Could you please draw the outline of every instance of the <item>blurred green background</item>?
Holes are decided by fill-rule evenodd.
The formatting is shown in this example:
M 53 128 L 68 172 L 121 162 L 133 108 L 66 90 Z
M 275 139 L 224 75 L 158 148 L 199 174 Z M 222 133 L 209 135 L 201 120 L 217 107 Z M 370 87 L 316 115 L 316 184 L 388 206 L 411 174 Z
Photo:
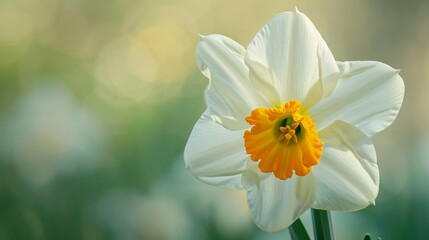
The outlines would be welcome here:
M 373 139 L 378 153 L 381 183 L 377 205 L 352 213 L 333 213 L 333 224 L 337 239 L 361 239 L 366 232 L 384 239 L 426 239 L 429 234 L 429 178 L 429 93 L 429 1 L 371 0 L 350 1 L 334 0 L 318 1 L 240 0 L 0 0 L 0 239 L 285 239 L 289 238 L 287 230 L 274 234 L 264 233 L 255 226 L 250 217 L 244 192 L 213 187 L 198 182 L 185 170 L 182 155 L 185 144 L 194 124 L 204 110 L 203 92 L 208 82 L 198 71 L 194 60 L 195 48 L 201 34 L 221 33 L 246 46 L 261 27 L 273 16 L 296 6 L 312 20 L 323 36 L 337 60 L 372 60 L 381 61 L 401 70 L 406 89 L 403 107 L 395 123 Z M 306 213 L 302 219 L 311 231 L 311 217 Z

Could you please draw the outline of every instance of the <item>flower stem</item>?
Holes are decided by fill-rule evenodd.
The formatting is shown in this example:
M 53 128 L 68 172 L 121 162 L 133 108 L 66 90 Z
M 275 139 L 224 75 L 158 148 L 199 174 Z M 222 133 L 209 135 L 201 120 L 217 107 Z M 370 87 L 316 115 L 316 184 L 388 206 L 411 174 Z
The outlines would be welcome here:
M 289 228 L 289 232 L 291 236 L 292 240 L 310 240 L 310 238 L 301 220 L 298 218 Z
M 312 209 L 313 226 L 314 230 L 315 240 L 332 240 L 334 239 L 331 220 L 330 212 L 325 210 Z

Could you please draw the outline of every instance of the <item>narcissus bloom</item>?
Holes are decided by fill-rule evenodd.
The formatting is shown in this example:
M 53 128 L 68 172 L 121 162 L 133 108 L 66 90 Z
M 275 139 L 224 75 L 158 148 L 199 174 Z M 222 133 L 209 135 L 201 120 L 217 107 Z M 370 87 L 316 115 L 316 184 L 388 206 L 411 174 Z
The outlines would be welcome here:
M 379 174 L 375 150 L 370 138 L 376 133 L 383 130 L 394 121 L 402 104 L 404 89 L 403 81 L 396 70 L 382 63 L 370 61 L 346 62 L 336 62 L 331 52 L 313 24 L 305 15 L 296 10 L 279 14 L 260 30 L 246 49 L 234 41 L 222 35 L 202 36 L 196 52 L 198 66 L 210 82 L 205 94 L 207 109 L 195 125 L 186 146 L 184 155 L 186 166 L 193 175 L 205 183 L 247 190 L 248 206 L 255 222 L 261 229 L 268 231 L 279 231 L 289 226 L 309 208 L 339 211 L 355 211 L 374 203 L 379 187 Z

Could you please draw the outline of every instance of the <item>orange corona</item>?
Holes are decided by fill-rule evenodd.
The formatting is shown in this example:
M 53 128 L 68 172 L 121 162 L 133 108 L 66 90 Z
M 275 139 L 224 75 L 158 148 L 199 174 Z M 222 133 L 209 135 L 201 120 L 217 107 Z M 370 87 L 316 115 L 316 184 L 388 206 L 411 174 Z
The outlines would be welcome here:
M 299 101 L 293 100 L 286 103 L 281 107 L 277 108 L 258 108 L 253 110 L 246 120 L 249 124 L 253 125 L 251 129 L 246 131 L 244 134 L 246 152 L 250 155 L 251 160 L 259 162 L 258 166 L 261 172 L 268 173 L 272 172 L 279 179 L 284 180 L 291 178 L 294 172 L 298 176 L 305 176 L 312 170 L 312 166 L 318 164 L 322 153 L 323 143 L 319 140 L 317 132 L 310 116 L 303 114 L 299 112 L 301 105 Z

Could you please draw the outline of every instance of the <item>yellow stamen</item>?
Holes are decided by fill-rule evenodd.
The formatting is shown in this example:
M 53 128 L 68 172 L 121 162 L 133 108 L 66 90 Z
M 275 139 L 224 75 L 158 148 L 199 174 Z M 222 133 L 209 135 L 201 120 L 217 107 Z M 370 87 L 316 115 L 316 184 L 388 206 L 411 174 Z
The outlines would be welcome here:
M 314 165 L 318 164 L 320 157 L 322 153 L 323 143 L 319 140 L 317 132 L 310 116 L 306 115 L 300 115 L 299 110 L 301 105 L 299 101 L 293 100 L 286 103 L 281 108 L 260 108 L 254 109 L 246 120 L 249 124 L 253 125 L 251 129 L 246 131 L 244 135 L 246 152 L 250 155 L 251 160 L 259 162 L 258 166 L 261 172 L 267 173 L 272 172 L 278 178 L 284 180 L 292 177 L 293 172 L 299 176 L 304 176 L 308 174 Z

